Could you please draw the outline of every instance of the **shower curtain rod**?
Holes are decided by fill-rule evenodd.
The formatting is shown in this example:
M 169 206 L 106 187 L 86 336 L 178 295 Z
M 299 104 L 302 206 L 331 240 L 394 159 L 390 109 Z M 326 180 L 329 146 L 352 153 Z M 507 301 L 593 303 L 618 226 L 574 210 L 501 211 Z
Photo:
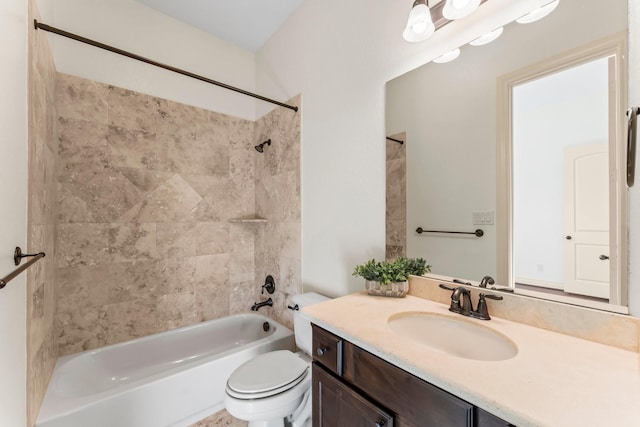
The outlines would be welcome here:
M 104 44 L 72 33 L 44 24 L 34 20 L 34 26 L 36 30 L 40 29 L 49 32 L 74 40 L 130 58 L 167 70 L 208 83 L 217 86 L 273 104 L 290 109 L 297 112 L 299 107 L 280 102 L 248 91 L 223 83 L 171 66 L 161 63 L 127 51 Z

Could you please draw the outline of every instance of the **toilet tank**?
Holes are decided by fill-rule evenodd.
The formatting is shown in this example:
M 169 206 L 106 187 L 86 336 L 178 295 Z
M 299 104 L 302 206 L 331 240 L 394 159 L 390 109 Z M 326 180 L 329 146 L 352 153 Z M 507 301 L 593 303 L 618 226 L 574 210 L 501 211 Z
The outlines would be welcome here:
M 311 322 L 306 318 L 297 310 L 293 311 L 294 330 L 296 346 L 307 354 L 311 355 L 312 347 L 312 335 Z M 293 303 L 298 305 L 299 309 L 314 304 L 329 300 L 329 298 L 313 292 L 292 296 Z

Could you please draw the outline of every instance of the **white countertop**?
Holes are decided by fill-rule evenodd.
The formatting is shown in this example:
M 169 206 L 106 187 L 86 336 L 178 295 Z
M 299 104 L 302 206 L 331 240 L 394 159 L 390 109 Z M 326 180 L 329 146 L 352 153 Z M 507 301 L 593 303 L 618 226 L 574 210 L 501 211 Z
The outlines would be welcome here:
M 462 317 L 448 311 L 448 306 L 428 300 L 409 296 L 402 298 L 373 297 L 362 292 L 303 308 L 302 313 L 316 324 L 420 378 L 445 390 L 517 426 L 582 426 L 640 426 L 640 354 L 568 336 L 494 317 L 489 322 L 463 317 L 495 330 L 509 337 L 518 346 L 518 353 L 514 358 L 501 361 L 482 361 L 460 358 L 443 353 L 393 332 L 387 322 L 389 317 L 400 312 L 413 311 L 431 312 L 456 318 Z

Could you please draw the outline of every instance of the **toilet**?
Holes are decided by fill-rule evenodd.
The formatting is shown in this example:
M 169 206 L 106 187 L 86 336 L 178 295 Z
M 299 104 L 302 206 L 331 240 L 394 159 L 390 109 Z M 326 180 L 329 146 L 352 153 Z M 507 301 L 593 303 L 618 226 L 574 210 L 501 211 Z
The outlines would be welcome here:
M 312 336 L 311 323 L 300 315 L 299 310 L 293 310 L 295 343 L 301 351 L 294 353 L 288 350 L 279 350 L 262 354 L 238 367 L 230 376 L 226 385 L 225 407 L 232 416 L 247 421 L 249 427 L 284 427 L 286 418 L 288 427 L 311 427 L 311 359 Z M 328 300 L 327 297 L 314 293 L 306 293 L 292 297 L 293 302 L 299 309 L 313 304 Z

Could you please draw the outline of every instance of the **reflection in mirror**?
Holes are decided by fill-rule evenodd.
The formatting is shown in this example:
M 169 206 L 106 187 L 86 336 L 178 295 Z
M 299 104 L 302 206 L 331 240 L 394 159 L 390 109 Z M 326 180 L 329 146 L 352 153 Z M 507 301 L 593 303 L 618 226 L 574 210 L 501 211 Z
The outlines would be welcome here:
M 626 196 L 626 189 L 617 185 L 624 182 L 619 165 L 618 155 L 623 149 L 624 140 L 618 129 L 621 95 L 618 72 L 622 59 L 615 53 L 616 41 L 612 40 L 613 51 L 595 55 L 589 48 L 573 56 L 584 62 L 557 71 L 556 64 L 542 64 L 541 70 L 552 69 L 551 73 L 541 76 L 532 67 L 522 72 L 535 75 L 524 81 L 512 74 L 510 78 L 521 82 L 500 92 L 510 94 L 503 102 L 510 105 L 512 129 L 504 140 L 511 139 L 512 185 L 511 204 L 512 277 L 510 281 L 518 288 L 575 295 L 596 301 L 618 303 L 617 257 L 610 255 L 618 253 L 618 202 Z M 624 46 L 624 38 L 620 36 L 618 45 Z M 499 192 L 498 196 L 508 199 L 509 195 Z
M 434 274 L 478 283 L 486 274 L 496 278 L 497 285 L 514 287 L 516 275 L 529 286 L 533 275 L 536 286 L 553 284 L 544 290 L 562 295 L 543 297 L 623 312 L 620 307 L 575 299 L 571 284 L 565 290 L 565 263 L 557 263 L 565 256 L 564 210 L 545 209 L 544 202 L 536 202 L 533 196 L 514 191 L 514 200 L 521 207 L 516 211 L 533 217 L 533 224 L 520 223 L 520 230 L 511 229 L 511 204 L 504 208 L 500 195 L 506 176 L 512 171 L 503 167 L 504 153 L 498 151 L 497 141 L 502 137 L 510 112 L 498 111 L 498 79 L 543 62 L 576 54 L 575 50 L 615 36 L 626 35 L 627 21 L 627 5 L 625 0 L 599 1 L 562 0 L 554 12 L 541 21 L 527 25 L 513 24 L 506 27 L 502 36 L 486 46 L 463 46 L 460 58 L 448 64 L 427 64 L 387 83 L 386 135 L 405 132 L 406 170 L 406 255 L 413 257 L 420 256 L 429 260 Z M 612 99 L 615 92 L 605 89 L 605 93 L 589 84 L 591 96 L 599 98 L 600 104 L 577 119 L 577 127 L 555 116 L 562 124 L 522 122 L 528 128 L 518 127 L 542 146 L 554 143 L 543 138 L 552 133 L 556 141 L 583 135 L 582 144 L 616 141 L 623 118 L 610 118 L 609 107 L 618 108 L 623 99 Z M 526 246 L 533 241 L 522 240 L 528 233 L 534 237 L 537 231 L 552 231 L 542 222 L 552 218 L 556 228 L 554 242 L 534 243 L 543 249 L 535 251 L 546 256 L 545 247 L 562 252 L 560 259 L 541 261 L 527 254 Z M 529 173 L 523 170 L 524 181 L 514 172 L 514 188 L 522 185 L 539 193 L 551 163 L 557 164 L 560 159 L 548 151 L 536 153 L 548 162 Z M 605 247 L 589 248 L 611 258 L 592 267 L 602 283 L 602 264 L 620 264 L 626 264 L 626 254 L 619 250 L 619 242 L 607 237 Z M 623 269 L 610 268 L 608 280 L 618 288 L 618 299 L 611 298 L 612 292 L 589 292 L 601 301 L 622 305 L 627 299 L 620 286 L 624 281 Z M 611 70 L 610 61 L 593 63 L 600 80 L 608 84 L 613 72 L 626 77 L 626 69 Z M 600 230 L 600 234 L 621 235 L 628 225 L 619 213 L 625 211 L 617 200 L 615 216 L 623 219 L 617 224 L 608 223 L 610 232 Z M 472 231 L 482 228 L 484 236 L 457 234 L 415 233 L 418 227 L 429 230 Z M 520 105 L 530 109 L 525 118 L 533 119 L 532 109 L 542 100 L 520 98 Z M 562 177 L 553 187 L 555 201 L 565 193 Z M 538 73 L 537 78 L 572 67 L 564 66 Z M 525 166 L 532 168 L 528 153 L 515 149 L 525 160 Z M 522 260 L 516 259 L 515 244 L 524 249 Z M 618 155 L 614 154 L 608 167 L 617 170 Z M 553 94 L 543 95 L 541 87 L 528 90 L 549 99 Z M 598 112 L 603 113 L 597 125 L 590 120 Z M 557 100 L 556 108 L 566 112 L 569 108 Z M 526 95 L 527 85 L 522 85 L 516 92 Z M 616 187 L 609 193 L 619 196 L 621 189 Z M 593 221 L 606 220 L 602 215 Z M 550 276 L 531 273 L 554 273 Z M 584 203 L 599 203 L 586 199 Z M 580 63 L 592 62 L 584 58 Z M 605 179 L 605 190 L 610 187 Z M 528 293 L 517 288 L 517 293 Z

